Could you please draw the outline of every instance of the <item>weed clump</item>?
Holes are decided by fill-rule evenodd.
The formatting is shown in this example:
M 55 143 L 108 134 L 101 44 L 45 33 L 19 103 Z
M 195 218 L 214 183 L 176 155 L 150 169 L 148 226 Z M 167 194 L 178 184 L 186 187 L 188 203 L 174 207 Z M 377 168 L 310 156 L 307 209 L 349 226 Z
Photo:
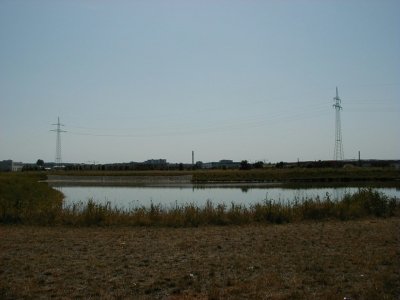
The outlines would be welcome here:
M 343 219 L 347 219 L 363 217 L 369 216 L 382 217 L 388 217 L 393 216 L 398 213 L 399 207 L 399 199 L 389 197 L 370 188 L 368 189 L 361 189 L 356 193 L 352 195 L 347 194 L 339 204 L 340 218 Z

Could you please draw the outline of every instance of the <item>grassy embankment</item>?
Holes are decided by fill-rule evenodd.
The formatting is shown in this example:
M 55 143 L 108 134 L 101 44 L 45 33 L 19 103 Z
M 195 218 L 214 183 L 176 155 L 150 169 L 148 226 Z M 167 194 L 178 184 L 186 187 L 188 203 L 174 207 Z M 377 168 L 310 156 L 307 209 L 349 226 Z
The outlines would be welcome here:
M 400 171 L 389 168 L 355 168 L 343 169 L 324 168 L 322 169 L 309 168 L 298 168 L 282 169 L 270 168 L 246 170 L 220 170 L 166 171 L 64 171 L 56 172 L 51 174 L 60 175 L 85 176 L 168 176 L 193 175 L 193 183 L 220 182 L 272 182 L 276 181 L 283 182 L 339 182 L 362 181 L 377 182 L 400 180 Z
M 342 201 L 333 201 L 328 196 L 323 199 L 304 199 L 290 203 L 281 203 L 268 199 L 262 203 L 247 207 L 240 205 L 214 205 L 209 201 L 205 207 L 198 207 L 192 204 L 167 208 L 157 205 L 153 205 L 149 208 L 142 207 L 126 210 L 111 207 L 109 204 L 104 205 L 89 201 L 86 205 L 80 204 L 62 209 L 62 194 L 50 188 L 44 183 L 38 183 L 39 179 L 43 179 L 41 174 L 0 174 L 0 223 L 8 224 L 73 225 L 83 226 L 92 225 L 164 226 L 179 227 L 207 225 L 237 225 L 259 223 L 274 223 L 278 224 L 310 220 L 324 220 L 333 219 L 346 220 L 370 217 L 381 217 L 400 216 L 400 199 L 390 198 L 371 189 L 361 189 L 357 194 L 345 196 Z
M 271 181 L 284 182 L 304 182 L 308 183 L 313 182 L 340 182 L 363 181 L 391 181 L 400 179 L 400 171 L 392 169 L 373 168 L 367 169 L 356 168 L 346 169 L 307 169 L 303 168 L 283 169 L 274 169 L 234 170 L 218 170 L 193 172 L 194 182 L 202 182 L 213 181 L 217 182 L 222 181 L 252 181 L 267 182 Z
M 54 224 L 60 216 L 63 199 L 63 195 L 59 192 L 49 187 L 47 184 L 37 182 L 40 180 L 44 180 L 47 176 L 37 173 L 33 173 L 29 174 L 25 173 L 0 173 L 0 223 L 6 223 L 16 224 L 20 223 L 27 224 Z

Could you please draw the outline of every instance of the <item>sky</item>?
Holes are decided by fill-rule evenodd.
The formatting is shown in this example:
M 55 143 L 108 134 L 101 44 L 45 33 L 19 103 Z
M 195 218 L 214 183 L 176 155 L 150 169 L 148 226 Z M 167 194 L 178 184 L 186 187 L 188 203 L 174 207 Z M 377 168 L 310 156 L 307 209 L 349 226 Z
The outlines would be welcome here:
M 357 159 L 359 150 L 363 159 L 400 159 L 400 1 L 378 0 L 330 0 L 194 1 L 162 0 L 136 1 L 52 0 L 44 1 L 0 0 L 0 158 L 26 162 L 55 161 L 56 152 L 56 133 L 51 131 L 59 116 L 65 132 L 61 136 L 63 162 L 96 163 L 126 162 L 162 158 L 172 162 L 191 163 L 191 152 L 195 151 L 195 160 L 206 162 L 224 159 L 272 162 L 333 159 L 335 139 L 335 111 L 333 107 L 336 86 L 342 102 L 341 123 L 345 159 Z

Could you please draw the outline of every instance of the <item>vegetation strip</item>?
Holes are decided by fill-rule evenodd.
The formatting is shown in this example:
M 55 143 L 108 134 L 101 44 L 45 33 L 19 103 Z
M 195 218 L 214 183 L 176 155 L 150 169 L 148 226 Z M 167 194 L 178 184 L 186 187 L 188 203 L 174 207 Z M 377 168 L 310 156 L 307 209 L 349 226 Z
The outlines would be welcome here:
M 102 184 L 106 185 L 111 184 L 150 184 L 154 183 L 159 184 L 176 184 L 180 183 L 185 184 L 191 183 L 192 179 L 192 175 L 168 176 L 106 176 L 84 176 L 52 175 L 48 175 L 46 182 L 53 184 L 94 184 Z

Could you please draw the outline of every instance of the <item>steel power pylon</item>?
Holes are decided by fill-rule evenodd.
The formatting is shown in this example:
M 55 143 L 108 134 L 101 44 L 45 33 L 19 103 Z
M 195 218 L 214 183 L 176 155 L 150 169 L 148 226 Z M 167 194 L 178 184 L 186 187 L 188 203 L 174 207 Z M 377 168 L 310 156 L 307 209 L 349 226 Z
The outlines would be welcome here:
M 56 166 L 60 166 L 62 162 L 61 153 L 61 133 L 62 133 L 67 131 L 62 130 L 61 127 L 66 125 L 60 123 L 60 119 L 58 116 L 58 122 L 55 124 L 51 124 L 57 126 L 57 128 L 50 131 L 53 131 L 57 133 L 56 142 L 56 151 L 55 160 Z
M 337 96 L 332 99 L 336 102 L 333 106 L 335 109 L 335 115 L 336 119 L 335 124 L 335 139 L 334 156 L 334 160 L 336 161 L 343 160 L 344 158 L 344 154 L 342 140 L 341 126 L 341 122 L 340 111 L 342 110 L 341 101 L 338 94 L 338 89 L 336 86 L 336 95 Z

